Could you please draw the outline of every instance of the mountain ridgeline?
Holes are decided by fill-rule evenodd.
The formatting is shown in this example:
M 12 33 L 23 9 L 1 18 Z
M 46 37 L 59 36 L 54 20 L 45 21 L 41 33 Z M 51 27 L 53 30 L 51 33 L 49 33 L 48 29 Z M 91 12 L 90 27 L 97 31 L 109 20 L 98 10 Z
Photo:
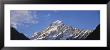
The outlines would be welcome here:
M 97 26 L 95 30 L 83 30 L 73 27 L 66 25 L 62 22 L 62 21 L 59 20 L 55 21 L 52 23 L 46 28 L 40 32 L 37 32 L 33 33 L 32 37 L 30 38 L 26 37 L 23 33 L 19 33 L 16 29 L 11 27 L 11 40 L 100 40 L 100 25 Z
M 19 33 L 15 28 L 11 27 L 11 40 L 28 40 L 30 39 L 23 34 L 24 33 Z
M 93 39 L 94 40 L 100 40 L 100 26 L 99 24 L 96 28 L 86 39 L 89 40 Z
M 52 24 L 50 24 L 51 25 L 43 30 L 43 31 L 40 32 L 36 32 L 33 35 L 31 39 L 31 40 L 86 40 L 86 39 L 88 40 L 91 39 L 92 40 L 93 39 L 94 40 L 94 39 L 97 39 L 98 37 L 96 37 L 97 36 L 97 34 L 100 34 L 100 32 L 98 32 L 98 30 L 82 30 L 77 28 L 73 28 L 73 27 L 66 25 L 61 21 L 60 20 L 54 21 Z M 100 36 L 100 35 L 99 35 Z M 95 37 L 94 36 L 95 36 Z M 96 37 L 96 38 L 95 37 Z

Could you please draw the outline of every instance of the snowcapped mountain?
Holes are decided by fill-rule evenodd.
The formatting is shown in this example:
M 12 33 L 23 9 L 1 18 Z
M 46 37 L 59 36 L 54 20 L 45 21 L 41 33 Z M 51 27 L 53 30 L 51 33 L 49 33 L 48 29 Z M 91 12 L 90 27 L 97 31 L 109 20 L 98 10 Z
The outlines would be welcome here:
M 54 21 L 51 25 L 50 23 L 50 26 L 48 27 L 44 30 L 40 32 L 35 32 L 32 37 L 31 40 L 80 40 L 84 39 L 89 35 L 90 35 L 91 32 L 93 32 L 93 30 L 83 30 L 73 27 L 69 26 L 65 24 L 61 21 L 59 20 Z

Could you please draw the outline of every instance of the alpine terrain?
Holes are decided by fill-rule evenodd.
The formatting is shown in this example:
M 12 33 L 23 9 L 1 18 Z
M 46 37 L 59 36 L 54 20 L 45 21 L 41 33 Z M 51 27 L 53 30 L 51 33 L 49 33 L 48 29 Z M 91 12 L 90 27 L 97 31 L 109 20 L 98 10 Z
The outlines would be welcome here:
M 58 20 L 54 21 L 54 22 L 49 25 L 51 26 L 49 26 L 40 32 L 37 32 L 33 33 L 32 37 L 29 39 L 34 40 L 83 40 L 87 38 L 93 31 L 94 30 L 86 30 L 80 29 L 73 27 L 70 26 L 65 24 L 61 21 L 59 20 Z

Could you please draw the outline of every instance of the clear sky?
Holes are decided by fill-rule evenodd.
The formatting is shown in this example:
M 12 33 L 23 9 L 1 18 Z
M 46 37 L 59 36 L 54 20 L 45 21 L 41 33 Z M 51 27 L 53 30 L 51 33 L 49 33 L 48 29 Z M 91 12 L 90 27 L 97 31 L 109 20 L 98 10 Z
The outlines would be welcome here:
M 92 30 L 95 29 L 98 24 L 100 24 L 100 11 L 98 10 L 11 10 L 10 12 L 11 22 L 11 26 L 15 27 L 19 32 L 24 33 L 27 37 L 31 37 L 34 32 L 39 32 L 48 27 L 53 21 L 60 20 L 67 25 L 81 29 L 88 29 Z

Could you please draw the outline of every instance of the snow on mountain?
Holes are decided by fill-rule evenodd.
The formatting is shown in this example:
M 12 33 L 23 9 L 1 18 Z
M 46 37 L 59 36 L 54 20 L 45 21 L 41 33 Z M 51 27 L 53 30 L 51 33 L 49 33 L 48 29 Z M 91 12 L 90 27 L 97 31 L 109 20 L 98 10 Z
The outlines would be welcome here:
M 35 32 L 32 37 L 31 40 L 78 40 L 82 39 L 80 40 L 85 39 L 89 34 L 90 36 L 90 33 L 94 31 L 90 30 L 81 30 L 77 28 L 74 27 L 74 28 L 65 24 L 61 21 L 59 20 L 54 21 L 51 25 L 50 23 L 50 26 L 40 32 Z

